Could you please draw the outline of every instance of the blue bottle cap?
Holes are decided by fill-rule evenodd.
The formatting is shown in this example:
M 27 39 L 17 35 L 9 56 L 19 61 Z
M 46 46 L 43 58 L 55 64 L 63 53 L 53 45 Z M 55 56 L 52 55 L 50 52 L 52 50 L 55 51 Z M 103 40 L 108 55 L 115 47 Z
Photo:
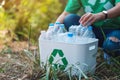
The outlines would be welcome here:
M 92 30 L 92 26 L 90 26 L 89 25 L 88 30 Z
M 68 37 L 73 37 L 73 33 L 72 32 L 68 32 L 67 36 L 68 34 Z
M 54 23 L 50 23 L 49 26 L 54 26 Z
M 62 24 L 60 22 L 56 22 L 55 24 Z

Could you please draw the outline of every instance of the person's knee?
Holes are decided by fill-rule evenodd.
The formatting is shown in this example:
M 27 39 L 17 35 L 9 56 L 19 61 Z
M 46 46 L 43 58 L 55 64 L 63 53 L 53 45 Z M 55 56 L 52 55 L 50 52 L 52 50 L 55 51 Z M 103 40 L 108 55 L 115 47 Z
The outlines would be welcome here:
M 112 32 L 106 37 L 108 38 L 104 41 L 103 45 L 103 48 L 110 50 L 116 49 L 120 48 L 120 30 L 117 30 Z
M 116 49 L 120 48 L 120 45 L 118 40 L 117 39 L 117 38 L 113 40 L 112 37 L 108 37 L 104 42 L 103 44 L 103 48 L 110 50 Z
M 66 16 L 63 22 L 64 23 L 67 30 L 68 30 L 71 25 L 79 25 L 80 23 L 79 22 L 80 16 L 79 16 L 75 14 L 70 14 Z
M 117 42 L 117 40 L 114 41 L 114 40 L 111 40 L 112 37 L 109 37 L 104 41 L 104 43 L 103 43 L 103 48 L 105 52 L 109 53 L 110 55 L 113 55 L 112 53 L 116 53 L 114 55 L 120 55 L 120 42 L 119 41 Z M 117 39 L 117 38 L 116 39 Z

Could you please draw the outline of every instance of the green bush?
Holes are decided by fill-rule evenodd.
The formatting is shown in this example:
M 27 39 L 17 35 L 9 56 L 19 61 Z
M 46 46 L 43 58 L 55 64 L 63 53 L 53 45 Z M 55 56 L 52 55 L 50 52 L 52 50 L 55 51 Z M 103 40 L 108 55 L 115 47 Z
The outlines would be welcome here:
M 0 30 L 4 30 L 5 29 L 9 30 L 11 35 L 12 39 L 19 40 L 28 40 L 29 38 L 30 37 L 32 41 L 37 40 L 41 30 L 46 30 L 48 26 L 49 23 L 54 22 L 55 22 L 55 21 L 59 14 L 63 9 L 63 7 L 61 3 L 60 4 L 59 0 L 23 0 L 19 1 L 16 5 L 17 0 L 13 0 L 13 2 L 7 1 L 4 7 L 0 9 Z M 8 3 L 10 4 L 7 4 Z

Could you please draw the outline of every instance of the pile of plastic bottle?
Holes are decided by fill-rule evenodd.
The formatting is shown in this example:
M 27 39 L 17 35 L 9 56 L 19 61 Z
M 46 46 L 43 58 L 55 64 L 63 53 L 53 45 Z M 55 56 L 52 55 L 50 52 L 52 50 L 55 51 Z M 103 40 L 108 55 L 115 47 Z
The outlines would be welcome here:
M 41 31 L 40 39 L 44 40 L 48 40 L 62 42 L 67 42 L 68 43 L 75 42 L 81 38 L 95 38 L 95 35 L 92 30 L 92 26 L 89 26 L 85 27 L 81 25 L 73 25 L 69 27 L 69 31 L 66 30 L 64 24 L 62 24 L 58 22 L 54 23 L 50 23 L 47 31 L 43 30 L 45 31 Z

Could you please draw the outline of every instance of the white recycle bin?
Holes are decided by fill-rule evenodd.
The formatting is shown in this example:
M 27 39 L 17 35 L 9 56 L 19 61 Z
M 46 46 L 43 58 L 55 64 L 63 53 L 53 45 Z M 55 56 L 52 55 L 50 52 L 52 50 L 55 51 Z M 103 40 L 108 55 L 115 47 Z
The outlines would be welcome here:
M 92 38 L 80 38 L 82 39 L 78 41 L 80 42 L 70 43 L 61 42 L 46 40 L 39 40 L 40 54 L 40 62 L 43 62 L 45 65 L 47 60 L 49 61 L 50 60 L 54 63 L 59 60 L 60 60 L 60 63 L 64 65 L 64 63 L 67 71 L 68 65 L 75 64 L 80 64 L 79 66 L 82 70 L 84 72 L 91 70 L 91 73 L 94 73 L 95 69 L 96 61 L 96 57 L 98 46 L 98 39 Z M 73 71 L 73 75 L 77 72 Z M 86 65 L 88 66 L 84 66 L 84 64 Z M 52 55 L 52 57 L 49 56 Z M 62 59 L 64 60 L 61 60 Z M 85 68 L 86 67 L 88 68 Z

